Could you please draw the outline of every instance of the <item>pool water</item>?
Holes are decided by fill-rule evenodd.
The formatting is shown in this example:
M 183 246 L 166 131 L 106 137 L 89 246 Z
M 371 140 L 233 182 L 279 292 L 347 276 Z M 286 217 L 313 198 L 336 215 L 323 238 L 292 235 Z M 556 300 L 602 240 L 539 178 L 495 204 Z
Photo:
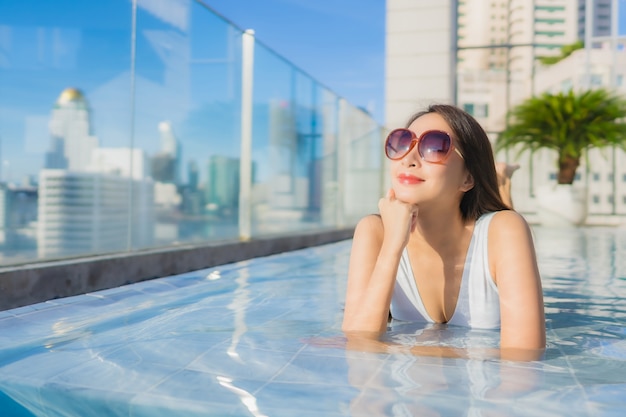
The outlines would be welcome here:
M 623 416 L 626 409 L 626 259 L 626 230 L 617 228 L 552 229 L 534 228 L 534 232 L 545 295 L 548 344 L 544 360 L 532 362 L 510 362 L 484 358 L 462 359 L 420 357 L 401 353 L 380 353 L 347 349 L 340 329 L 350 240 L 257 259 L 0 312 L 0 416 L 20 416 L 469 416 Z M 436 343 L 454 346 L 498 346 L 498 331 L 470 331 L 460 328 L 396 323 L 385 339 L 389 343 L 405 345 Z

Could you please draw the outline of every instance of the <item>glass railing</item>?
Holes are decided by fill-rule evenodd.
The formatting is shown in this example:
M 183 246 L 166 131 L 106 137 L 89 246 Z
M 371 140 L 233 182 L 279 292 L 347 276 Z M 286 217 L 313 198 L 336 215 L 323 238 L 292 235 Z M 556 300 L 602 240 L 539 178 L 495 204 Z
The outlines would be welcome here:
M 0 2 L 0 265 L 5 266 L 80 256 L 174 246 L 353 226 L 360 217 L 375 209 L 382 187 L 382 129 L 369 114 L 349 103 L 246 32 L 222 18 L 197 0 L 108 0 L 104 2 L 34 0 L 34 2 Z

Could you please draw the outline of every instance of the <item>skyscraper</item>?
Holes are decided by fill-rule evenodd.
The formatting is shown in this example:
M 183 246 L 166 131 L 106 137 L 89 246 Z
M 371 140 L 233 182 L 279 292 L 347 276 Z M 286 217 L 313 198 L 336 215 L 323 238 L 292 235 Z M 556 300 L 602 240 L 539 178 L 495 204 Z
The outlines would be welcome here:
M 207 167 L 208 173 L 206 187 L 207 202 L 213 210 L 226 215 L 235 215 L 239 206 L 240 164 L 240 159 L 219 155 L 212 155 L 209 159 Z
M 157 154 L 152 157 L 152 177 L 157 181 L 167 183 L 180 184 L 180 164 L 181 156 L 180 143 L 176 137 L 170 122 L 165 121 L 158 124 L 158 129 L 160 133 L 161 149 Z
M 626 94 L 626 72 L 623 34 L 619 40 L 623 49 L 608 47 L 609 42 L 604 42 L 603 48 L 595 48 L 600 42 L 597 37 L 611 34 L 612 5 L 616 2 L 609 0 L 593 0 L 590 25 L 593 29 L 593 49 L 579 50 L 554 65 L 544 65 L 539 58 L 550 56 L 561 56 L 561 47 L 584 39 L 587 1 L 555 0 L 442 0 L 387 0 L 386 125 L 391 128 L 403 125 L 409 115 L 433 102 L 454 102 L 475 116 L 494 141 L 505 125 L 507 112 L 524 99 L 540 93 L 603 87 Z M 604 215 L 626 214 L 626 170 L 622 161 L 626 160 L 626 154 L 619 149 L 594 150 L 589 153 L 577 183 L 589 187 L 588 197 L 590 221 L 612 221 Z M 545 150 L 532 155 L 526 153 L 520 161 L 522 168 L 515 177 L 514 198 L 517 210 L 526 213 L 535 212 L 534 191 L 537 186 L 555 182 L 555 167 L 553 155 Z M 505 159 L 515 156 L 512 152 L 496 156 Z
M 592 5 L 593 7 L 591 14 L 592 18 L 592 36 L 596 37 L 601 36 L 609 36 L 611 33 L 611 0 L 594 0 Z M 579 0 L 578 3 L 579 16 L 578 23 L 578 39 L 585 39 L 585 31 L 586 27 L 585 22 L 586 11 L 585 13 L 586 0 Z
M 52 139 L 51 149 L 46 155 L 45 168 L 39 172 L 39 195 L 37 215 L 37 249 L 40 257 L 68 256 L 76 254 L 126 250 L 133 248 L 153 245 L 154 201 L 154 184 L 146 176 L 147 165 L 144 151 L 140 149 L 120 148 L 99 148 L 97 138 L 91 135 L 90 110 L 82 92 L 74 88 L 68 88 L 62 92 L 54 105 L 49 126 Z
M 88 168 L 91 162 L 91 156 L 92 150 L 98 147 L 98 139 L 91 134 L 90 117 L 90 111 L 87 100 L 79 89 L 73 88 L 67 88 L 60 95 L 53 106 L 49 126 L 51 137 L 51 144 L 50 149 L 46 154 L 44 167 L 50 169 L 64 169 L 82 171 Z

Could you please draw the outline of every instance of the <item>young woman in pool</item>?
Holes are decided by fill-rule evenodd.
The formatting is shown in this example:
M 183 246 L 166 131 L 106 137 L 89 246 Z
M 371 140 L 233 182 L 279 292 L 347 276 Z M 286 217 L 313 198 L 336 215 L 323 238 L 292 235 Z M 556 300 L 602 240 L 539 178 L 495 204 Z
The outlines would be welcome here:
M 385 150 L 390 163 L 392 185 L 386 196 L 379 201 L 379 214 L 364 217 L 356 226 L 352 247 L 342 329 L 350 340 L 375 340 L 386 331 L 389 317 L 399 320 L 444 323 L 472 328 L 500 329 L 500 357 L 518 359 L 536 359 L 545 347 L 545 323 L 542 290 L 531 233 L 524 218 L 504 203 L 502 194 L 510 205 L 509 194 L 511 167 L 499 165 L 500 179 L 497 174 L 490 141 L 479 123 L 467 113 L 451 105 L 434 105 L 410 118 L 406 128 L 392 131 L 385 142 Z M 463 352 L 445 347 L 415 346 L 411 352 L 428 355 L 465 356 Z

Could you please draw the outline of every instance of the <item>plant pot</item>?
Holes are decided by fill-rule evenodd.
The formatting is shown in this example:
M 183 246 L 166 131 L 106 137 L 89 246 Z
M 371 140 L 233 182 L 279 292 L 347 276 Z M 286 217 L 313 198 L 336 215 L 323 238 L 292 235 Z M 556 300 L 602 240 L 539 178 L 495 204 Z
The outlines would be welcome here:
M 551 184 L 538 187 L 535 192 L 537 207 L 537 220 L 542 226 L 553 227 L 566 227 L 579 226 L 585 223 L 587 216 L 587 190 L 585 187 L 571 184 Z

